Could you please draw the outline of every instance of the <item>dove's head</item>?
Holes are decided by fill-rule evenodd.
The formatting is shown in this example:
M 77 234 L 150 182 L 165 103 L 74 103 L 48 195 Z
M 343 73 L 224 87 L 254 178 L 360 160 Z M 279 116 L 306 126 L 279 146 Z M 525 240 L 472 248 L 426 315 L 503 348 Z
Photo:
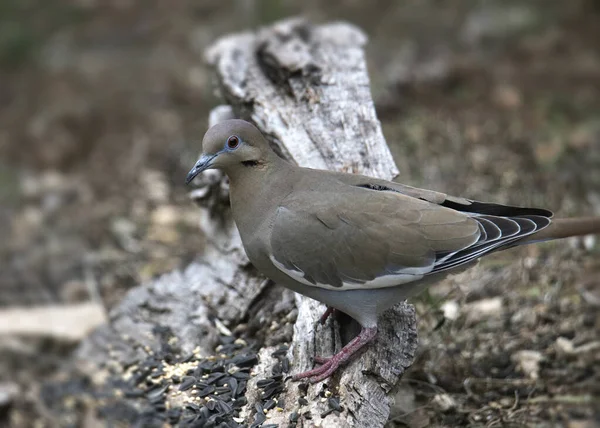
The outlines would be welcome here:
M 221 169 L 230 177 L 238 171 L 242 171 L 250 168 L 255 169 L 264 167 L 275 154 L 262 134 L 255 126 L 245 121 L 237 119 L 233 119 L 218 123 L 209 129 L 204 136 L 202 143 L 202 154 L 185 179 L 187 184 L 203 171 L 209 169 Z

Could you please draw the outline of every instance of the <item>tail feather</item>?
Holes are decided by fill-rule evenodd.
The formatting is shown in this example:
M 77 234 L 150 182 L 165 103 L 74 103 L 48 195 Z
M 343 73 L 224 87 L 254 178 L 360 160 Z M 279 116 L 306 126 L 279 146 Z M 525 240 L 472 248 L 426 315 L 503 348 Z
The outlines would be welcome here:
M 553 219 L 549 226 L 530 236 L 520 241 L 519 244 L 525 244 L 563 238 L 592 234 L 600 234 L 600 217 L 580 217 L 577 218 Z

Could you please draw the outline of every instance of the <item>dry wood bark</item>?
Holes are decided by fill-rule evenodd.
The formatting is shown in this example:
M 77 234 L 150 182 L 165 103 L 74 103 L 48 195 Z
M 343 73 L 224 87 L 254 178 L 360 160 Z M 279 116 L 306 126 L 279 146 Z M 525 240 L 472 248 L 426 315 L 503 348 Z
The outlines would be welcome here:
M 228 105 L 212 110 L 211 123 L 234 115 L 252 121 L 264 132 L 281 155 L 303 166 L 355 172 L 390 179 L 398 173 L 384 139 L 371 97 L 363 47 L 367 39 L 360 30 L 343 22 L 314 26 L 302 20 L 287 20 L 256 32 L 233 35 L 219 40 L 207 51 L 207 61 L 214 70 L 218 83 L 218 91 Z M 277 343 L 292 336 L 290 321 L 297 317 L 293 330 L 293 345 L 290 350 L 291 372 L 298 372 L 310 368 L 315 354 L 328 355 L 339 349 L 357 330 L 356 324 L 344 319 L 317 326 L 316 322 L 325 308 L 319 303 L 272 286 L 249 265 L 227 206 L 227 188 L 219 173 L 204 175 L 202 185 L 193 192 L 204 208 L 200 209 L 201 227 L 208 239 L 202 257 L 183 271 L 166 275 L 154 282 L 134 289 L 110 315 L 110 323 L 83 343 L 76 357 L 78 367 L 88 373 L 119 372 L 124 366 L 150 352 L 158 355 L 165 342 L 175 343 L 182 354 L 199 347 L 203 354 L 211 353 L 217 335 L 247 319 L 250 326 L 266 343 L 259 353 L 261 360 L 254 370 L 257 379 L 269 376 L 273 361 L 271 355 Z M 344 410 L 321 417 L 328 405 L 317 397 L 323 390 L 323 384 L 310 386 L 306 395 L 290 380 L 281 396 L 286 403 L 282 412 L 273 412 L 268 422 L 287 426 L 291 412 L 301 413 L 300 425 L 375 427 L 384 425 L 389 415 L 390 395 L 405 369 L 412 363 L 417 339 L 414 311 L 411 305 L 400 304 L 382 317 L 376 342 L 362 355 L 327 383 L 329 391 L 339 396 Z M 243 413 L 252 421 L 254 404 L 261 397 L 249 381 L 247 407 Z M 297 401 L 301 393 L 309 403 L 301 407 Z M 280 322 L 274 324 L 272 318 L 281 314 Z

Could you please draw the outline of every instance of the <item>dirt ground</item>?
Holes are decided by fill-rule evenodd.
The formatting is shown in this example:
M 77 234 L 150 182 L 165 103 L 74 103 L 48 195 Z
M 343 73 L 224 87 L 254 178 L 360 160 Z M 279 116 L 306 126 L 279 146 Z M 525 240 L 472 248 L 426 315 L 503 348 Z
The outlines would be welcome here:
M 189 199 L 183 178 L 195 159 L 210 109 L 218 103 L 201 55 L 206 47 L 221 35 L 254 27 L 301 12 L 316 21 L 344 19 L 361 26 L 371 38 L 367 48 L 374 97 L 385 134 L 401 172 L 401 182 L 481 200 L 547 207 L 561 216 L 600 214 L 600 3 L 596 1 L 485 1 L 466 0 L 405 2 L 340 0 L 332 2 L 254 1 L 183 1 L 7 0 L 0 3 L 0 235 L 0 313 L 10 308 L 95 302 L 110 310 L 128 289 L 201 256 L 203 238 L 198 232 L 196 209 Z M 600 426 L 600 245 L 595 239 L 573 239 L 506 251 L 483 261 L 475 269 L 437 285 L 415 300 L 419 316 L 420 349 L 417 360 L 403 381 L 389 426 L 566 426 L 575 428 Z M 55 372 L 76 345 L 76 340 L 0 335 L 0 425 L 29 426 L 44 419 L 44 411 L 36 402 L 36 386 Z

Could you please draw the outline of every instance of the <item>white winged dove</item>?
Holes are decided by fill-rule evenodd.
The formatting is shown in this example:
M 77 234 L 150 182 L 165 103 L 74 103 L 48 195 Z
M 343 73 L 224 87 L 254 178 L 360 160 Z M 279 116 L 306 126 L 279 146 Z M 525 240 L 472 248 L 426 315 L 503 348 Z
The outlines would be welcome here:
M 241 120 L 229 120 L 211 127 L 202 139 L 203 154 L 187 176 L 187 183 L 204 170 L 214 168 L 223 170 L 230 178 L 230 197 L 233 216 L 249 259 L 263 274 L 289 289 L 322 302 L 349 315 L 361 324 L 362 331 L 338 353 L 327 359 L 319 358 L 320 367 L 295 375 L 294 379 L 309 378 L 313 382 L 325 379 L 376 336 L 378 315 L 450 273 L 472 266 L 480 256 L 519 245 L 571 236 L 600 232 L 600 218 L 552 220 L 552 212 L 544 209 L 515 207 L 473 201 L 365 176 L 298 167 L 278 158 L 256 126 Z

